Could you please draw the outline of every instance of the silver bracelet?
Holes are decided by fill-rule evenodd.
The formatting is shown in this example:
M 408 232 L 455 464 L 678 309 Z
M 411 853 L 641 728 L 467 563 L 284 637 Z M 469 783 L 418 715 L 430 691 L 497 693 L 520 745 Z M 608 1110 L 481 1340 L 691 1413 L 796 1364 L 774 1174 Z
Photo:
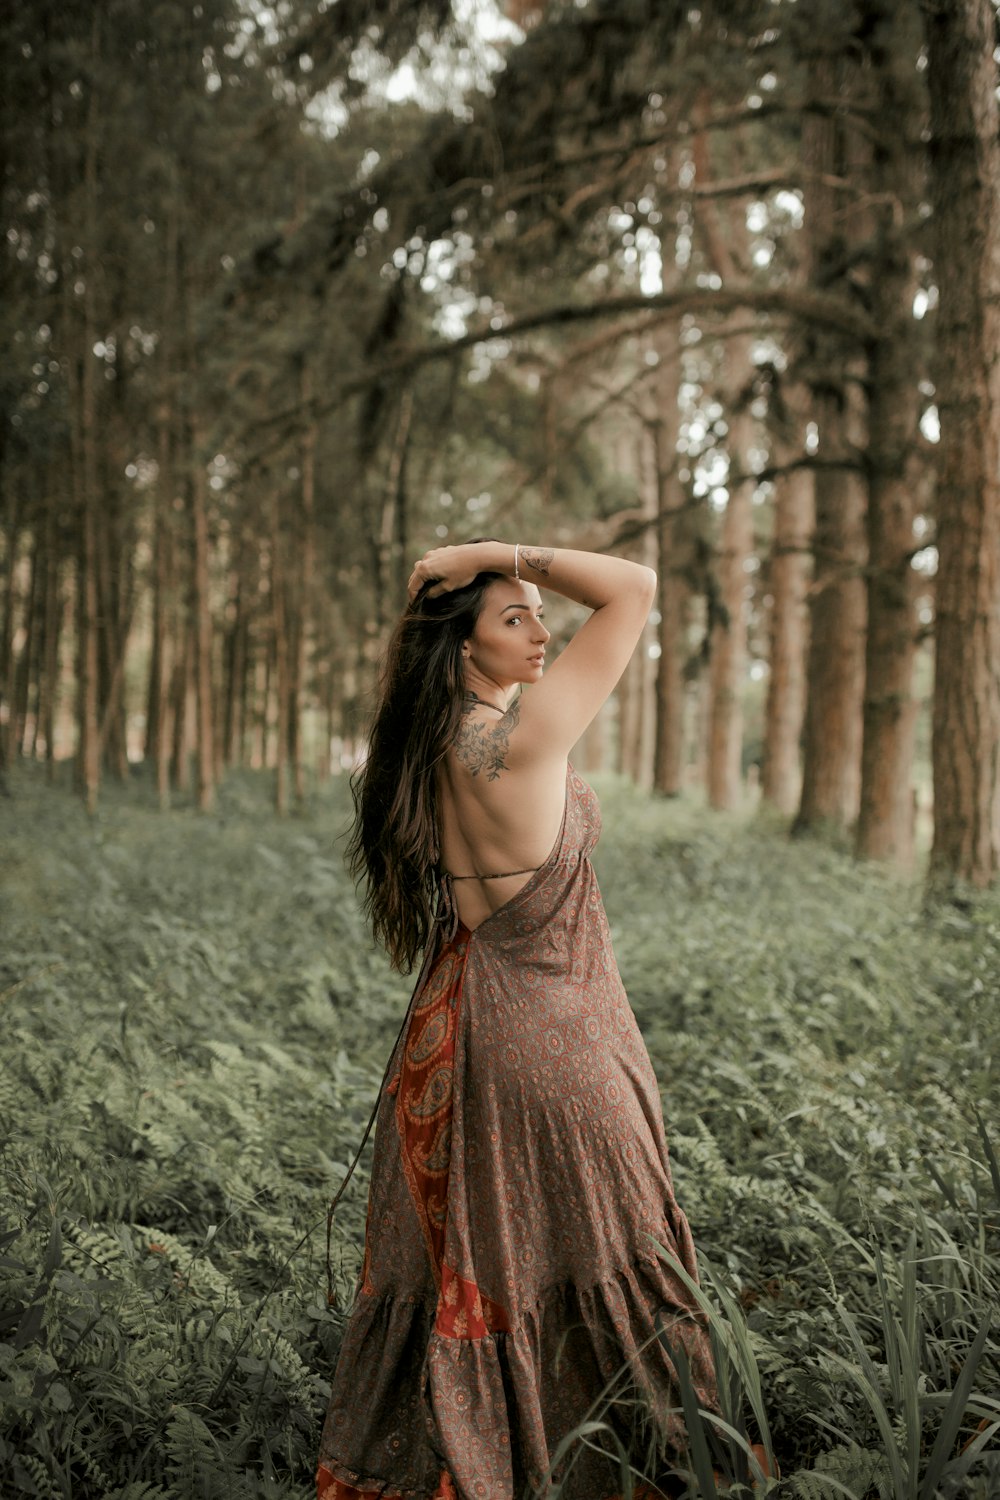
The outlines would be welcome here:
M 514 572 L 516 580 L 520 583 L 519 562 L 519 553 L 520 543 L 515 544 L 514 555 Z

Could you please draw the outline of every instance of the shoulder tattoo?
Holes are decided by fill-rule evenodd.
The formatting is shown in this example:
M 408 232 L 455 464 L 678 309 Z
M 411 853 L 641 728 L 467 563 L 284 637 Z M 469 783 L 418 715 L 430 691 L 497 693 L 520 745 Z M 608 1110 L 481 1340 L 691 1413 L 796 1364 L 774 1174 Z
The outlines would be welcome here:
M 542 575 L 548 575 L 549 567 L 553 559 L 553 549 L 533 548 L 527 548 L 521 547 L 520 552 L 521 561 L 525 563 L 534 571 Z
M 489 726 L 479 722 L 470 722 L 467 717 L 456 736 L 455 749 L 459 761 L 474 776 L 485 770 L 487 779 L 491 781 L 499 778 L 501 772 L 507 769 L 506 757 L 509 750 L 509 736 L 519 719 L 519 701 L 515 700 L 496 724 Z

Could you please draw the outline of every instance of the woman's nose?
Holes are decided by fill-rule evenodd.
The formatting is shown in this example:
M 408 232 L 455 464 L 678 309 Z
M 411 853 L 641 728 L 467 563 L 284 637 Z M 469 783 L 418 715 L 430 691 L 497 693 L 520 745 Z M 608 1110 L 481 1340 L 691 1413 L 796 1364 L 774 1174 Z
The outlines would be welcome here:
M 542 621 L 536 619 L 536 629 L 535 633 L 536 639 L 544 643 L 550 639 L 550 633 Z

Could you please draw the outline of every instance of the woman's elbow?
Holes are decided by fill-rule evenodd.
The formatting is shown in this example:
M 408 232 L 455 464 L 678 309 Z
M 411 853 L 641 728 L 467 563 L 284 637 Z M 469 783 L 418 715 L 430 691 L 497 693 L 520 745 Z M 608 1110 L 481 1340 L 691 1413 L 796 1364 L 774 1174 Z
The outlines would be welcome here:
M 658 585 L 658 577 L 655 570 L 645 565 L 637 564 L 637 570 L 640 576 L 637 588 L 644 595 L 650 607 L 655 599 Z

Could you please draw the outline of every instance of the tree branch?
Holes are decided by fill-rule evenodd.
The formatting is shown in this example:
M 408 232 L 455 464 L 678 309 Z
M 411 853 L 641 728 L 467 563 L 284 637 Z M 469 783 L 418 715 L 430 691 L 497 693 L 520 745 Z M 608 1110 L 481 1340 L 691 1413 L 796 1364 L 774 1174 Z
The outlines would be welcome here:
M 598 302 L 546 307 L 508 320 L 499 327 L 487 324 L 456 339 L 404 349 L 360 375 L 342 381 L 329 398 L 285 409 L 258 423 L 258 430 L 288 424 L 294 432 L 300 423 L 327 415 L 347 401 L 385 380 L 409 376 L 421 367 L 440 360 L 450 359 L 472 348 L 501 340 L 509 340 L 537 330 L 597 321 L 633 313 L 669 312 L 679 317 L 688 313 L 715 314 L 741 309 L 804 320 L 835 331 L 864 344 L 877 336 L 875 324 L 863 311 L 836 295 L 807 289 L 763 286 L 752 283 L 736 283 L 720 288 L 686 286 L 648 295 L 637 292 L 608 297 Z M 250 462 L 259 461 L 260 452 Z
M 861 310 L 837 296 L 802 288 L 772 287 L 751 283 L 736 283 L 718 288 L 690 286 L 650 294 L 630 293 L 604 298 L 600 302 L 551 306 L 508 319 L 497 328 L 492 323 L 447 342 L 404 350 L 367 373 L 343 383 L 333 404 L 391 376 L 406 373 L 435 360 L 448 358 L 482 344 L 515 338 L 538 329 L 582 323 L 639 312 L 670 312 L 679 317 L 691 312 L 724 313 L 739 308 L 798 318 L 841 333 L 863 344 L 872 341 L 879 333 L 873 321 Z
M 831 458 L 821 458 L 809 455 L 803 455 L 787 462 L 770 465 L 754 471 L 729 476 L 726 481 L 726 486 L 752 482 L 758 483 L 775 479 L 803 469 L 818 471 L 848 471 L 868 474 L 868 467 L 861 458 L 853 459 L 849 457 Z

